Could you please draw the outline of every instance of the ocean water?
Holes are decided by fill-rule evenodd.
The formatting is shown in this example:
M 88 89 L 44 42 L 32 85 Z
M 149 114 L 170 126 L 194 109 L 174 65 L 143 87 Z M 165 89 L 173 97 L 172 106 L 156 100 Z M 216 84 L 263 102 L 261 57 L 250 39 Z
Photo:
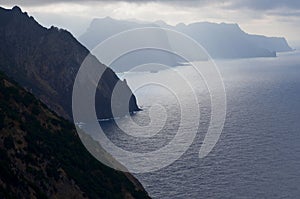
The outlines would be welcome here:
M 211 108 L 209 92 L 203 81 L 194 74 L 190 66 L 183 66 L 176 68 L 177 72 L 190 76 L 189 81 L 195 82 L 194 93 L 199 99 L 199 110 L 201 114 L 196 136 L 193 142 L 186 152 L 177 160 L 168 166 L 155 171 L 134 174 L 153 198 L 239 198 L 300 198 L 300 192 L 300 53 L 296 51 L 289 53 L 282 53 L 276 58 L 263 58 L 232 60 L 222 60 L 216 61 L 224 82 L 227 98 L 227 112 L 224 128 L 219 140 L 211 152 L 205 158 L 199 159 L 198 153 L 209 125 L 211 114 Z M 125 133 L 112 122 L 104 122 L 102 126 L 110 140 L 116 145 L 128 151 L 143 153 L 156 150 L 170 143 L 176 134 L 180 125 L 181 107 L 188 109 L 192 95 L 185 89 L 180 87 L 180 83 L 174 87 L 179 88 L 175 94 L 161 86 L 151 84 L 135 91 L 139 104 L 144 109 L 131 117 L 135 122 L 144 128 L 143 132 L 137 132 L 136 127 L 128 124 L 126 118 L 120 119 L 120 123 L 134 134 L 149 134 L 148 138 L 140 138 Z M 154 79 L 174 79 L 172 69 L 155 73 L 134 73 L 126 75 L 127 82 L 131 86 L 137 82 Z M 158 123 L 158 132 L 152 136 L 152 130 L 146 128 L 153 119 Z M 160 128 L 160 120 L 165 122 L 162 128 Z M 184 96 L 178 102 L 177 95 Z M 191 131 L 187 127 L 186 132 Z M 156 127 L 155 123 L 152 128 Z

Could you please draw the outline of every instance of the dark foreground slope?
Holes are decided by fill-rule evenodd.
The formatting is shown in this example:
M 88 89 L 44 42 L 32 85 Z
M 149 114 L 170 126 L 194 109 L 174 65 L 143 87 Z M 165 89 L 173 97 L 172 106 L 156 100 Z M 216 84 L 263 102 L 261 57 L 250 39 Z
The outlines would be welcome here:
M 0 186 L 0 198 L 86 198 L 148 198 L 147 194 L 137 180 L 129 174 L 116 171 L 105 166 L 100 163 L 89 154 L 81 143 L 73 125 L 51 111 L 41 102 L 35 99 L 34 96 L 23 89 L 7 78 L 1 72 L 0 77 Z
M 83 61 L 90 52 L 83 46 L 67 31 L 52 27 L 48 29 L 40 25 L 31 17 L 21 11 L 19 7 L 14 7 L 12 10 L 0 8 L 0 69 L 15 80 L 45 103 L 50 108 L 62 116 L 68 119 L 72 119 L 72 91 L 75 78 L 79 68 Z M 112 117 L 110 107 L 111 97 L 112 91 L 117 82 L 120 81 L 113 71 L 102 64 L 92 56 L 94 66 L 106 70 L 98 84 L 96 105 L 97 113 L 99 118 L 108 118 Z M 134 111 L 138 110 L 135 97 L 125 82 L 121 82 L 125 91 L 132 96 L 128 106 L 128 101 L 120 99 L 118 107 L 126 107 L 130 111 Z

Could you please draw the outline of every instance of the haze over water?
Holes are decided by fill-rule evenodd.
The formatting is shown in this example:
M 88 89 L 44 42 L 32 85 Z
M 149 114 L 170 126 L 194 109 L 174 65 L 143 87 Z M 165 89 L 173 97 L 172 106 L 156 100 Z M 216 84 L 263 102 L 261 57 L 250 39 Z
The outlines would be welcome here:
M 289 53 L 279 54 L 277 58 L 263 58 L 216 61 L 224 80 L 227 97 L 227 115 L 223 132 L 217 144 L 211 153 L 202 160 L 197 157 L 210 120 L 210 105 L 209 94 L 202 81 L 198 79 L 194 79 L 189 66 L 183 66 L 176 68 L 179 72 L 191 75 L 191 81 L 200 81 L 196 93 L 200 98 L 201 121 L 197 136 L 188 151 L 178 160 L 169 166 L 158 171 L 154 172 L 135 175 L 153 198 L 270 198 L 297 198 L 300 194 L 300 121 L 300 55 L 298 51 Z M 127 150 L 140 152 L 155 150 L 167 144 L 174 136 L 178 128 L 178 121 L 180 114 L 177 101 L 171 94 L 158 87 L 154 86 L 139 90 L 136 93 L 139 104 L 143 107 L 144 111 L 138 113 L 132 118 L 141 125 L 147 125 L 149 121 L 149 109 L 155 102 L 166 108 L 168 117 L 166 124 L 162 131 L 152 138 L 145 140 L 139 140 L 123 133 L 112 123 L 107 122 L 102 125 L 110 139 L 117 145 Z M 126 76 L 128 84 L 135 82 L 142 78 L 166 78 L 169 71 L 161 71 L 157 73 L 134 73 Z M 154 111 L 157 118 L 162 115 L 158 106 Z

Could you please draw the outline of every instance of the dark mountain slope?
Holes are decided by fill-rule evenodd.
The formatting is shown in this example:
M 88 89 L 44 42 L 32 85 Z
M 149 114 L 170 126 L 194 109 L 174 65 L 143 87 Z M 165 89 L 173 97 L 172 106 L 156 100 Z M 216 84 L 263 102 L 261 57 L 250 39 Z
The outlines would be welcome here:
M 0 8 L 0 69 L 18 82 L 49 106 L 53 110 L 67 119 L 72 119 L 71 101 L 73 84 L 78 70 L 84 59 L 90 52 L 83 46 L 67 31 L 52 27 L 48 29 L 41 26 L 31 17 L 21 11 L 19 7 L 15 7 L 11 10 Z M 111 94 L 116 83 L 120 81 L 113 71 L 91 56 L 96 66 L 106 70 L 99 83 L 97 91 L 97 96 L 98 102 L 96 102 L 97 113 L 100 118 L 107 118 L 112 117 L 110 108 Z M 124 81 L 124 90 L 132 95 L 129 106 L 125 100 L 119 99 L 120 107 L 129 107 L 129 111 L 134 111 L 138 110 L 135 97 Z
M 99 198 L 149 198 L 147 194 L 137 180 L 129 174 L 116 171 L 103 165 L 91 156 L 81 143 L 79 138 L 73 125 L 50 110 L 41 102 L 37 100 L 29 93 L 10 80 L 1 73 L 0 76 L 0 182 L 0 198 Z

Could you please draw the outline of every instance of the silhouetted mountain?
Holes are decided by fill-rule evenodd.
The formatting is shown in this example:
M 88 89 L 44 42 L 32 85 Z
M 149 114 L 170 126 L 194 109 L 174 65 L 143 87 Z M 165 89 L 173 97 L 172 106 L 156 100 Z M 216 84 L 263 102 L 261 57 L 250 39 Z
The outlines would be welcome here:
M 157 24 L 151 23 L 145 24 L 141 22 L 136 22 L 119 20 L 115 20 L 109 17 L 101 19 L 94 19 L 85 34 L 80 37 L 79 40 L 90 49 L 92 50 L 96 45 L 115 34 L 128 30 L 133 29 L 147 27 L 159 27 Z M 176 65 L 179 60 L 174 54 L 165 51 L 152 49 L 140 49 L 136 51 L 130 52 L 119 58 L 112 63 L 109 63 L 111 68 L 118 72 L 128 71 L 134 67 L 147 63 L 159 63 L 167 65 Z M 162 32 L 157 39 L 167 41 L 167 36 Z M 129 45 L 126 40 L 122 40 L 116 45 L 123 46 L 127 46 Z M 142 35 L 145 39 L 150 39 L 154 37 L 150 33 L 147 35 Z M 137 37 L 141 37 L 141 35 L 136 35 Z M 98 58 L 101 60 L 101 54 Z M 159 66 L 156 66 L 156 69 L 159 69 Z
M 176 30 L 184 33 L 190 36 L 202 45 L 208 52 L 213 58 L 239 58 L 262 57 L 271 57 L 276 56 L 276 52 L 288 51 L 292 50 L 288 45 L 285 39 L 282 38 L 268 37 L 257 35 L 252 35 L 248 34 L 241 30 L 237 24 L 227 24 L 223 23 L 219 24 L 203 22 L 201 23 L 193 23 L 188 25 L 180 24 L 175 27 Z
M 106 18 L 93 19 L 90 25 L 85 33 L 79 37 L 79 41 L 81 42 L 90 49 L 93 49 L 96 45 L 115 34 L 131 29 L 145 27 L 145 25 L 148 27 L 159 27 L 159 26 L 153 23 L 149 23 L 147 24 L 129 21 L 123 20 L 116 20 L 110 17 L 104 17 Z
M 254 43 L 256 43 L 256 45 L 262 48 L 266 48 L 271 51 L 280 52 L 284 52 L 291 51 L 292 49 L 288 44 L 288 43 L 284 37 L 268 37 L 260 35 L 248 35 L 249 37 L 248 39 Z
M 191 37 L 204 47 L 212 58 L 239 58 L 262 57 L 275 57 L 277 52 L 283 52 L 292 50 L 284 38 L 268 37 L 257 35 L 250 35 L 241 30 L 237 24 L 228 24 L 222 23 L 220 24 L 204 22 L 193 23 L 188 25 L 181 23 L 175 26 L 171 26 L 162 21 L 158 21 L 153 23 L 141 23 L 126 21 L 115 20 L 111 18 L 104 18 L 100 19 L 94 19 L 85 33 L 79 37 L 79 41 L 86 45 L 89 49 L 93 49 L 98 44 L 111 36 L 126 30 L 145 27 L 161 27 L 170 29 L 184 33 Z M 112 68 L 118 70 L 118 67 L 129 68 L 126 63 L 124 67 L 124 61 L 129 63 L 131 62 L 134 67 L 136 60 L 143 63 L 149 63 L 150 58 L 144 58 L 147 54 L 147 52 L 143 53 L 141 52 L 134 55 L 136 56 L 131 55 L 127 59 L 123 59 L 117 64 L 112 64 Z M 151 56 L 153 61 L 160 63 L 170 65 L 178 65 L 179 60 L 171 55 L 164 56 L 153 53 Z
M 72 91 L 75 78 L 78 70 L 84 59 L 88 56 L 89 62 L 94 64 L 94 67 L 98 67 L 106 71 L 99 82 L 96 94 L 97 99 L 96 104 L 97 113 L 99 118 L 108 118 L 112 117 L 110 105 L 112 92 L 117 82 L 120 81 L 113 71 L 102 64 L 93 55 L 89 55 L 89 51 L 76 40 L 68 31 L 52 27 L 48 29 L 38 24 L 33 18 L 22 12 L 20 8 L 14 7 L 12 10 L 0 8 L 0 70 L 4 71 L 7 75 L 13 77 L 14 79 L 40 99 L 52 109 L 60 115 L 68 119 L 72 119 Z M 139 110 L 134 96 L 125 81 L 120 83 L 124 85 L 124 92 L 129 93 L 131 97 L 129 105 L 127 100 L 121 97 L 118 103 L 118 107 L 129 107 L 129 112 Z
M 82 144 L 73 125 L 68 121 L 60 117 L 50 110 L 44 104 L 1 73 L 0 74 L 0 184 L 0 198 L 143 198 L 150 198 L 142 186 L 131 174 L 120 172 L 105 166 L 92 157 Z M 114 161 L 112 158 L 107 161 Z

